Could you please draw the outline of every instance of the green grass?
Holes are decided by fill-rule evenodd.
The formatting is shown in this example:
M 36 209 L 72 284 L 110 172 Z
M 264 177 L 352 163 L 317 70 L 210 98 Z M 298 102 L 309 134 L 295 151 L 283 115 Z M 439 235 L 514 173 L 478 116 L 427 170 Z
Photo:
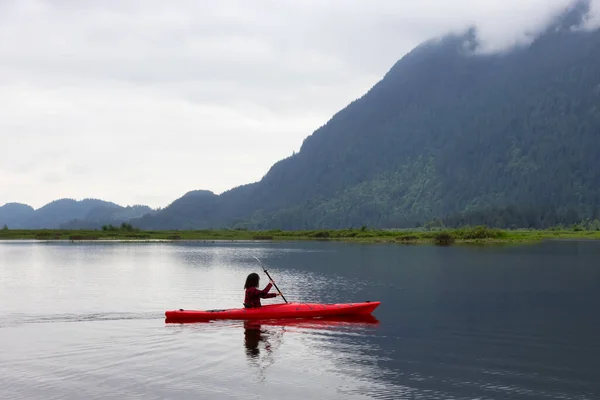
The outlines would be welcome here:
M 492 229 L 485 227 L 438 230 L 378 230 L 364 229 L 318 230 L 290 231 L 274 230 L 261 231 L 231 230 L 139 231 L 116 230 L 112 231 L 100 230 L 63 230 L 55 229 L 33 230 L 0 230 L 0 240 L 17 240 L 24 239 L 47 240 L 68 240 L 72 241 L 89 240 L 112 240 L 121 241 L 144 240 L 202 240 L 206 241 L 221 240 L 231 241 L 252 240 L 273 240 L 277 241 L 300 240 L 330 240 L 335 241 L 403 243 L 408 244 L 430 243 L 443 245 L 472 243 L 476 244 L 519 243 L 537 242 L 550 239 L 589 239 L 596 240 L 600 239 L 600 231 L 574 230 L 506 230 Z

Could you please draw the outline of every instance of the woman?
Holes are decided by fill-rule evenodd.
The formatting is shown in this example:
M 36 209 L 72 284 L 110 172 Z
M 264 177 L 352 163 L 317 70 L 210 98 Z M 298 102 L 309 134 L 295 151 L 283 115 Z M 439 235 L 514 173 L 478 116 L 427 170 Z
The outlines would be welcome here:
M 259 275 L 256 273 L 252 273 L 247 276 L 246 282 L 244 287 L 245 291 L 244 307 L 249 308 L 261 307 L 261 298 L 272 298 L 281 295 L 278 293 L 268 293 L 273 285 L 273 281 L 271 279 L 269 284 L 262 290 L 258 290 L 259 280 Z

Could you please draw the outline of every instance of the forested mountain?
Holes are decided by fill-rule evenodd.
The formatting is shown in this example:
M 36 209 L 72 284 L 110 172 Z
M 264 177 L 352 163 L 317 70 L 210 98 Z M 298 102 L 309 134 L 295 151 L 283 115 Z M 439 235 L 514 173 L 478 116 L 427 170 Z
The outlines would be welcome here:
M 127 208 L 97 200 L 59 200 L 37 210 L 13 202 L 0 208 L 0 227 L 5 224 L 12 228 L 97 228 L 106 223 L 119 224 L 127 219 L 131 224 L 142 229 L 195 229 L 228 227 L 302 229 L 359 227 L 410 227 L 423 224 L 452 226 L 483 223 L 503 227 L 543 227 L 600 217 L 600 31 L 579 29 L 589 10 L 589 2 L 581 1 L 550 24 L 531 44 L 496 54 L 480 53 L 476 30 L 423 43 L 398 61 L 381 80 L 362 97 L 352 102 L 306 139 L 298 153 L 276 163 L 260 181 L 232 189 L 218 196 L 208 191 L 191 191 L 162 210 L 154 211 L 144 206 Z
M 61 199 L 52 202 L 36 210 L 27 205 L 16 203 L 8 203 L 0 208 L 0 227 L 6 225 L 12 229 L 69 228 L 73 229 L 82 228 L 99 228 L 105 223 L 118 224 L 154 211 L 150 207 L 144 206 L 123 207 L 113 203 L 95 199 L 86 199 L 79 201 L 71 199 Z
M 561 16 L 531 44 L 499 54 L 480 54 L 475 30 L 422 44 L 397 62 L 380 82 L 359 99 L 351 103 L 305 140 L 300 152 L 275 164 L 260 182 L 239 187 L 217 196 L 208 191 L 199 196 L 186 195 L 156 215 L 130 221 L 141 228 L 196 228 L 219 227 L 279 228 L 286 229 L 360 226 L 403 227 L 462 213 L 509 207 L 523 208 L 540 207 L 562 215 L 574 210 L 578 218 L 592 217 L 600 204 L 600 32 L 575 29 L 585 17 L 588 7 L 586 1 Z

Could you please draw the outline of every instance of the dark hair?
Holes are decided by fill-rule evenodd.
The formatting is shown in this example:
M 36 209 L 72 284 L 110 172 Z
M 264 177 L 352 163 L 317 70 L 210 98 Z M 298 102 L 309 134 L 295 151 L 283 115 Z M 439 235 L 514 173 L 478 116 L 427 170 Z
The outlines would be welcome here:
M 244 289 L 246 289 L 252 287 L 257 287 L 259 284 L 259 275 L 256 273 L 250 273 L 247 277 L 245 285 L 244 284 Z

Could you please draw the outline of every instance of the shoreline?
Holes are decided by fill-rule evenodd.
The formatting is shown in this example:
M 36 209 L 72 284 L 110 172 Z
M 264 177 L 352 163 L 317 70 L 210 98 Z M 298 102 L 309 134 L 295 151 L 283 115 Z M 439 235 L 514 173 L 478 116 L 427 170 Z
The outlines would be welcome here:
M 380 243 L 414 245 L 422 244 L 445 245 L 492 245 L 538 243 L 544 241 L 593 241 L 600 240 L 600 231 L 548 230 L 510 230 L 492 229 L 485 227 L 436 230 L 383 230 L 355 229 L 297 231 L 270 230 L 266 231 L 228 230 L 211 230 L 181 231 L 163 230 L 141 231 L 63 230 L 59 229 L 13 230 L 0 230 L 0 241 L 15 241 L 30 240 L 44 242 L 129 242 L 133 243 L 192 242 L 278 242 L 305 241 L 363 243 Z

